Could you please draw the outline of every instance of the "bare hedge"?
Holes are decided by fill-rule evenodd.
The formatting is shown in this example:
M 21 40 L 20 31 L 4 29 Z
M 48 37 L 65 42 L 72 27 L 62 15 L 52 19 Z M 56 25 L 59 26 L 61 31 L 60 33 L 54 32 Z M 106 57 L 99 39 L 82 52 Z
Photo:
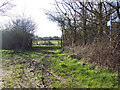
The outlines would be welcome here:
M 30 32 L 33 32 L 35 28 L 35 24 L 29 19 L 18 19 L 13 21 L 12 22 L 12 23 L 8 25 L 10 27 L 6 27 L 8 28 L 2 30 L 2 49 L 14 49 L 12 50 L 19 49 L 27 49 L 32 47 L 32 41 L 33 33 Z

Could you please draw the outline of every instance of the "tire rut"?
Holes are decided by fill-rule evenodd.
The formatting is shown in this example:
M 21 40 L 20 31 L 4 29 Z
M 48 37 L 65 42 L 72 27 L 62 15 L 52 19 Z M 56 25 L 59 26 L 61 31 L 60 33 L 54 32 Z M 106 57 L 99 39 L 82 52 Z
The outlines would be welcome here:
M 49 61 L 48 60 L 50 59 L 46 60 L 45 63 L 42 59 L 42 82 L 44 86 L 44 88 L 53 88 L 52 85 L 50 78 L 53 77 L 54 77 L 59 80 L 63 83 L 66 83 L 66 79 L 63 78 L 57 75 L 52 72 L 51 73 L 50 67 L 51 65 Z M 47 55 L 47 57 L 48 57 L 48 56 Z
M 45 55 L 44 58 L 40 59 L 42 60 L 30 59 L 26 61 L 28 62 L 19 63 L 19 60 L 17 64 L 20 65 L 18 64 L 22 64 L 24 68 L 21 69 L 23 69 L 23 73 L 20 79 L 18 79 L 15 86 L 13 87 L 16 88 L 54 88 L 52 85 L 52 83 L 51 78 L 55 78 L 62 82 L 62 83 L 66 83 L 66 80 L 63 78 L 59 76 L 58 76 L 52 72 L 51 71 L 50 66 L 51 68 L 51 64 L 49 60 L 49 55 Z M 41 79 L 37 77 L 39 72 L 40 71 L 42 75 L 41 80 L 40 82 L 39 79 Z M 25 84 L 24 81 L 28 82 Z M 32 78 L 29 77 L 33 76 L 32 77 Z

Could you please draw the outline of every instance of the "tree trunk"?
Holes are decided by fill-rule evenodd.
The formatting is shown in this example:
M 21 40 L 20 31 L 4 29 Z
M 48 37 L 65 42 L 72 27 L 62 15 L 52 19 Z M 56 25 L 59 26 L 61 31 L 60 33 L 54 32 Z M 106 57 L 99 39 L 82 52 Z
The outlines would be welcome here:
M 87 38 L 86 25 L 86 10 L 84 6 L 83 8 L 83 23 L 84 35 L 84 45 L 88 44 L 87 43 Z M 84 4 L 85 4 L 85 3 L 84 2 Z

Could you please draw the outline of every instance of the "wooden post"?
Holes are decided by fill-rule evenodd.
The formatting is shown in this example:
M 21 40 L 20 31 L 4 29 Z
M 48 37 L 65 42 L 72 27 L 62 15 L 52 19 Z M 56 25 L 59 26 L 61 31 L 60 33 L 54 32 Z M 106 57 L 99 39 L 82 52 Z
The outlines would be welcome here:
M 59 45 L 59 39 L 58 41 L 58 47 Z
M 62 47 L 62 43 L 63 45 L 62 41 L 63 41 L 61 37 L 61 49 Z

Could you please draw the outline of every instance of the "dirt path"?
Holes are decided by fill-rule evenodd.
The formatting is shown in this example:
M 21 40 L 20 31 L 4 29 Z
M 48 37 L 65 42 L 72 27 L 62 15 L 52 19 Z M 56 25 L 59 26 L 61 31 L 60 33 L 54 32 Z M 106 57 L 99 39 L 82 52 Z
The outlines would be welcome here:
M 2 68 L 0 68 L 0 90 L 2 87 Z
M 42 64 L 42 82 L 44 87 L 47 88 L 54 88 L 52 85 L 50 77 L 51 78 L 55 78 L 59 80 L 63 83 L 66 83 L 66 79 L 63 78 L 59 76 L 52 72 L 51 73 L 50 66 L 51 68 L 51 63 L 47 60 L 49 60 L 49 58 L 46 60 L 43 59 L 41 62 Z M 47 57 L 49 57 L 48 55 Z
M 1 68 L 0 71 L 0 89 L 2 89 L 3 85 L 4 82 L 2 82 L 2 78 L 6 78 L 10 76 L 9 75 L 13 72 L 11 71 L 6 71 Z
M 52 49 L 50 52 L 49 49 L 49 48 L 42 51 L 41 47 L 39 51 L 39 49 L 36 50 L 36 49 L 32 51 L 32 52 L 36 52 L 36 56 L 37 54 L 38 58 L 30 58 L 30 54 L 33 55 L 31 54 L 33 53 L 29 52 L 26 54 L 21 54 L 21 56 L 14 58 L 16 57 L 14 56 L 15 57 L 10 57 L 10 59 L 15 58 L 15 60 L 13 61 L 15 62 L 5 63 L 5 67 L 10 68 L 8 67 L 12 68 L 9 66 L 14 66 L 12 75 L 13 77 L 9 77 L 11 78 L 11 82 L 10 82 L 12 86 L 12 87 L 17 88 L 55 88 L 52 85 L 51 77 L 52 78 L 56 79 L 55 78 L 61 82 L 64 83 L 66 83 L 66 80 L 63 78 L 59 76 L 52 72 L 51 71 L 51 64 L 49 60 L 49 55 L 54 54 L 55 50 L 53 53 Z M 10 74 L 12 72 L 6 71 L 2 72 L 1 71 L 0 78 L 1 76 L 0 82 L 1 80 L 0 87 L 2 87 L 2 77 L 4 77 L 5 78 L 3 83 L 8 84 L 7 81 L 6 75 Z M 43 55 L 39 57 L 39 52 L 41 52 L 40 56 L 41 55 Z M 19 54 L 20 53 L 16 54 L 19 55 Z M 21 72 L 18 71 L 22 70 L 21 71 Z M 14 77 L 14 79 L 12 78 Z M 25 56 L 26 55 L 28 56 Z

